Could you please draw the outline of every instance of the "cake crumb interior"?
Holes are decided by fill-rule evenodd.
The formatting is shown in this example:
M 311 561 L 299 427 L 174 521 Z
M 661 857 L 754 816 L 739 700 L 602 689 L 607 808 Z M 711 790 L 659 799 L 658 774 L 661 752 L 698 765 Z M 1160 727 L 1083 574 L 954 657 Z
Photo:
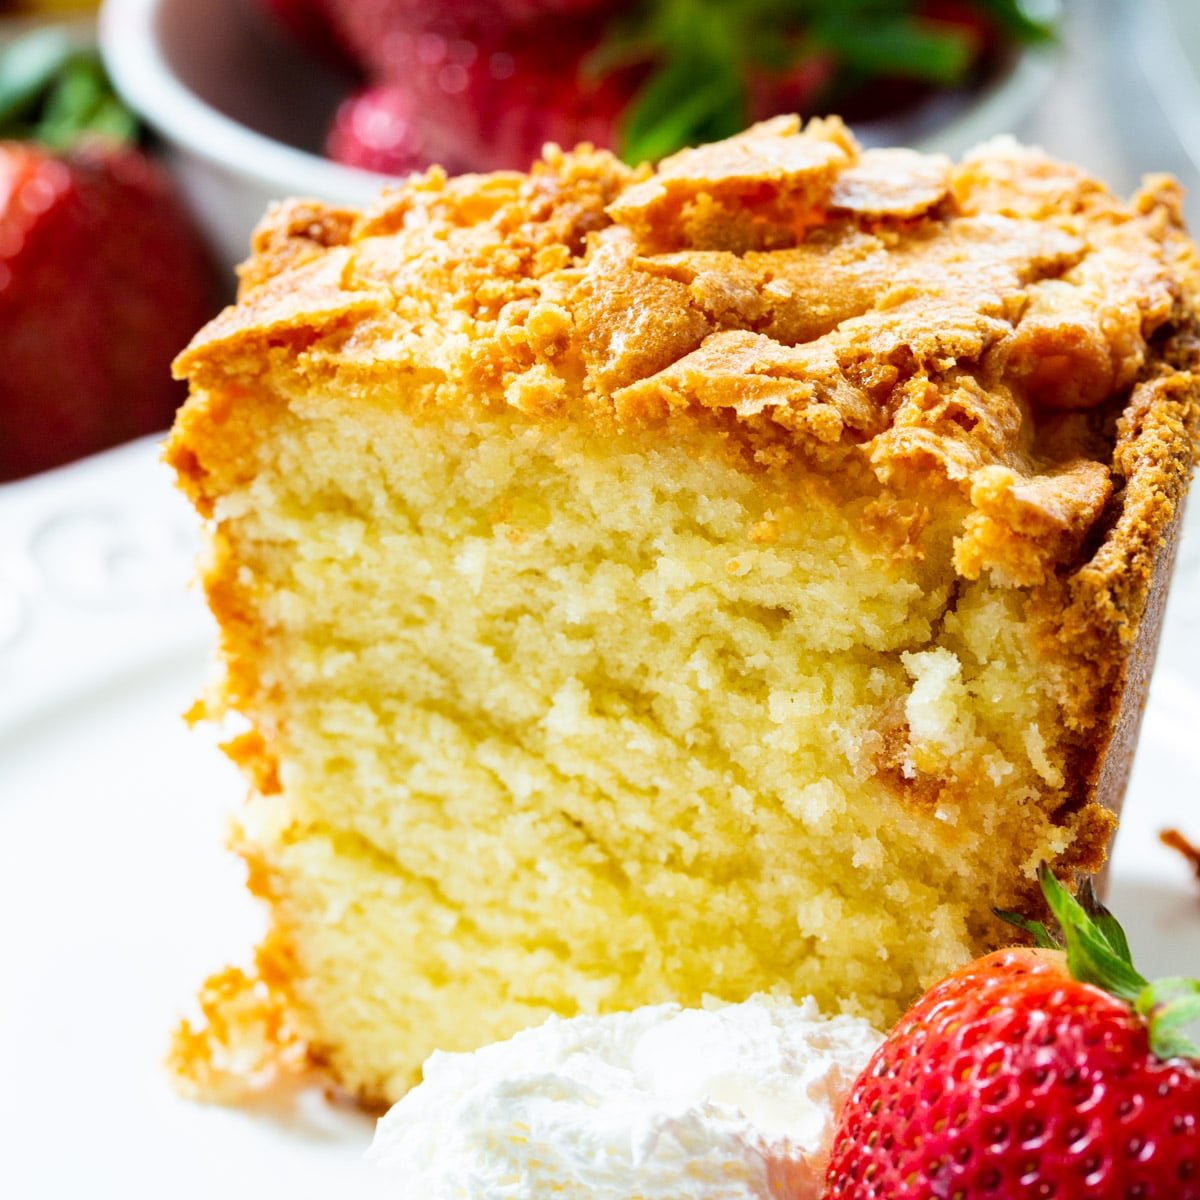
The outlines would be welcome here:
M 729 464 L 714 431 L 599 439 L 578 426 L 533 424 L 515 414 L 425 423 L 359 407 L 350 421 L 337 398 L 304 396 L 275 421 L 270 454 L 248 486 L 221 499 L 216 516 L 236 539 L 255 594 L 264 654 L 258 682 L 286 722 L 272 732 L 281 793 L 257 797 L 242 818 L 284 925 L 299 929 L 297 993 L 331 1030 L 311 1030 L 344 1064 L 375 1063 L 378 1075 L 354 1082 L 370 1094 L 399 1094 L 431 1050 L 467 1048 L 556 1014 L 609 1011 L 660 1000 L 738 999 L 776 987 L 888 1023 L 924 982 L 959 963 L 988 934 L 976 925 L 981 887 L 1003 903 L 1040 857 L 1058 858 L 1073 838 L 1061 819 L 1064 744 L 1046 674 L 1036 667 L 1018 591 L 954 579 L 951 545 L 964 511 L 951 492 L 937 511 L 890 511 L 870 473 L 830 478 L 796 467 L 756 477 Z

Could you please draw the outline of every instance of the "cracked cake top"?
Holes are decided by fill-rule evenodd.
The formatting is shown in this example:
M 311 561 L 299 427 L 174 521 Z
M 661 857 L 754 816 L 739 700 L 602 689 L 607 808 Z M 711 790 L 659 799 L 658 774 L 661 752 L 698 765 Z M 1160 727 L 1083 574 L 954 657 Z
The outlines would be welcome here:
M 954 565 L 968 579 L 988 570 L 1000 584 L 1036 585 L 1073 560 L 1129 477 L 1122 465 L 1151 413 L 1167 431 L 1154 442 L 1162 495 L 1180 494 L 1191 462 L 1197 408 L 1195 314 L 1200 262 L 1182 229 L 1179 188 L 1166 177 L 1151 178 L 1127 205 L 1083 172 L 1004 138 L 981 147 L 960 163 L 907 150 L 861 150 L 840 121 L 780 117 L 722 143 L 681 152 L 651 169 L 630 170 L 606 152 L 550 149 L 531 172 L 448 178 L 437 168 L 392 191 L 361 215 L 303 200 L 277 205 L 258 230 L 237 303 L 203 329 L 176 365 L 201 390 L 271 378 L 286 389 L 335 384 L 367 398 L 436 408 L 511 407 L 539 421 L 586 419 L 604 428 L 663 427 L 685 419 L 711 422 L 750 471 L 801 460 L 820 470 L 867 470 L 895 493 L 942 488 L 968 507 Z

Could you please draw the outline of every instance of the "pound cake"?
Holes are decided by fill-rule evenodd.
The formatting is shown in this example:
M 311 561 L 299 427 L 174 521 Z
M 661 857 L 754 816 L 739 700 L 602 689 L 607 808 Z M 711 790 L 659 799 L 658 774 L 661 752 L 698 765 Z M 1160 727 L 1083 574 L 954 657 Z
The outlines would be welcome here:
M 603 152 L 548 150 L 529 174 L 413 178 L 363 213 L 297 200 L 275 207 L 257 232 L 237 303 L 202 330 L 176 365 L 192 386 L 167 453 L 208 528 L 207 593 L 220 626 L 221 674 L 203 708 L 237 725 L 228 746 L 252 784 L 234 836 L 272 923 L 253 970 L 226 969 L 201 994 L 204 1023 L 182 1025 L 173 1048 L 177 1072 L 207 1095 L 314 1067 L 368 1103 L 396 1100 L 432 1050 L 468 1050 L 555 1015 L 785 993 L 886 1024 L 931 980 L 1006 938 L 992 906 L 1033 907 L 1040 860 L 1062 874 L 1101 866 L 1129 768 L 1196 442 L 1198 257 L 1183 232 L 1177 186 L 1154 177 L 1126 204 L 1081 171 L 1003 139 L 953 163 L 905 150 L 861 150 L 840 122 L 783 118 L 635 171 Z

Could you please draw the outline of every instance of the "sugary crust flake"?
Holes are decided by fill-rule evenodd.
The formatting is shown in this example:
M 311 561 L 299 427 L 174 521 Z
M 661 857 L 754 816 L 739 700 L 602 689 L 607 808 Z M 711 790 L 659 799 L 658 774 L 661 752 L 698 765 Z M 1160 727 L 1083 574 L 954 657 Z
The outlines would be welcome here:
M 915 151 L 901 148 L 869 149 L 851 166 L 840 172 L 831 188 L 829 202 L 830 209 L 866 215 L 900 218 L 913 218 L 929 211 L 944 200 L 950 190 L 952 163 L 943 155 L 923 155 Z
M 197 997 L 202 1016 L 198 1023 L 182 1020 L 173 1034 L 166 1064 L 178 1091 L 190 1098 L 215 1103 L 236 1103 L 277 1090 L 285 1095 L 304 1083 L 317 1082 L 316 1064 L 294 1022 L 294 1011 L 278 973 L 265 962 L 267 951 L 263 948 L 254 974 L 231 966 L 208 978 Z
M 790 242 L 808 224 L 818 222 L 839 170 L 855 161 L 859 149 L 840 122 L 814 123 L 802 137 L 798 117 L 783 115 L 722 142 L 685 150 L 664 160 L 652 176 L 625 189 L 607 211 L 614 220 L 632 230 L 642 248 L 664 250 L 675 248 L 746 250 L 759 245 Z

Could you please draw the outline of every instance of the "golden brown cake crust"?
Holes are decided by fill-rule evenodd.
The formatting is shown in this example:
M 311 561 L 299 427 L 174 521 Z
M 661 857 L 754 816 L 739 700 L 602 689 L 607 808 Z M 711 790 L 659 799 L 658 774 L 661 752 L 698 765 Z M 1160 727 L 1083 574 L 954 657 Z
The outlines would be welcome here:
M 238 305 L 211 322 L 179 359 L 178 370 L 200 388 L 249 382 L 269 372 L 292 373 L 301 384 L 337 372 L 344 387 L 408 375 L 430 403 L 460 406 L 465 395 L 554 419 L 568 411 L 603 424 L 668 424 L 673 417 L 722 421 L 740 439 L 748 462 L 774 463 L 795 454 L 828 465 L 854 456 L 902 493 L 905 472 L 936 473 L 968 498 L 974 510 L 958 550 L 958 569 L 969 579 L 988 569 L 1018 585 L 1036 585 L 1075 556 L 1112 495 L 1111 408 L 1136 381 L 1162 371 L 1161 342 L 1194 320 L 1196 257 L 1180 233 L 1177 191 L 1160 178 L 1126 206 L 1081 172 L 1004 141 L 983 148 L 960 165 L 906 151 L 859 151 L 841 124 L 779 118 L 726 143 L 679 154 L 651 174 L 630 172 L 604 153 L 552 154 L 530 174 L 447 179 L 437 171 L 394 192 L 361 217 L 299 201 L 276 209 L 257 234 Z

